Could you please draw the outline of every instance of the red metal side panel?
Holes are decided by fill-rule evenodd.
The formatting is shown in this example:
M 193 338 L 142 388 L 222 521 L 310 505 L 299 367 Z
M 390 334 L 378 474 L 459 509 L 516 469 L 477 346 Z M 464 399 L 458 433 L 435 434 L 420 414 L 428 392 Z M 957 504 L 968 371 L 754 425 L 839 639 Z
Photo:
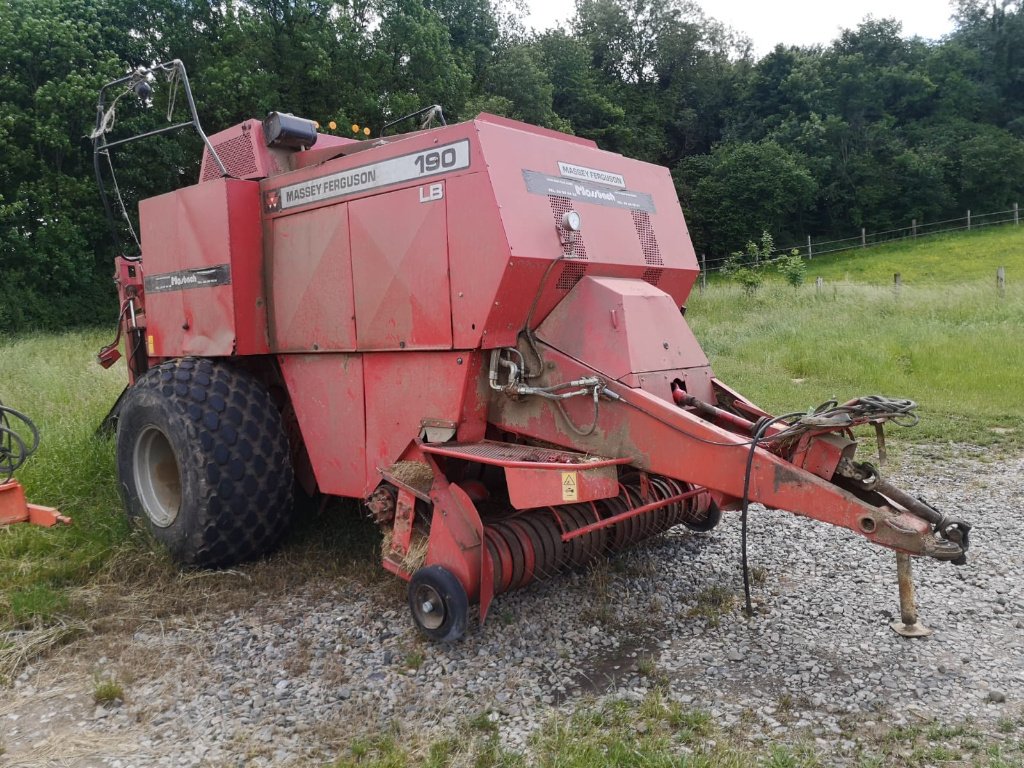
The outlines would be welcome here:
M 447 179 L 445 186 L 447 201 L 449 259 L 451 270 L 451 297 L 454 346 L 462 349 L 479 347 L 483 336 L 483 347 L 513 344 L 516 332 L 521 328 L 522 312 L 515 313 L 519 322 L 511 324 L 496 342 L 487 335 L 494 336 L 494 331 L 485 332 L 485 323 L 494 305 L 499 283 L 503 278 L 514 279 L 522 270 L 510 261 L 508 247 L 489 177 L 485 172 Z M 497 301 L 505 303 L 529 301 L 531 296 L 519 296 L 509 293 L 498 297 Z
M 258 183 L 231 179 L 219 179 L 140 202 L 140 222 L 145 280 L 149 354 L 154 356 L 259 354 L 268 352 L 262 264 L 262 234 Z
M 366 428 L 364 415 L 363 356 L 356 354 L 318 354 L 314 355 L 282 355 L 278 358 L 319 487 L 325 494 L 361 497 L 366 483 Z
M 669 293 L 679 306 L 684 303 L 699 270 L 669 171 L 604 151 L 480 120 L 476 125 L 513 260 L 554 259 L 565 253 L 565 261 L 555 267 L 539 301 L 535 318 L 540 321 L 583 274 L 641 278 Z M 569 209 L 579 214 L 583 224 L 573 243 L 560 242 L 556 224 Z M 488 329 L 506 324 L 498 306 L 487 324 Z
M 362 495 L 370 492 L 380 480 L 377 469 L 388 467 L 396 461 L 421 431 L 421 420 L 427 418 L 458 423 L 463 413 L 463 402 L 467 396 L 475 396 L 478 369 L 464 352 L 386 352 L 363 355 L 366 399 L 366 443 L 367 449 L 366 484 Z
M 269 320 L 271 342 L 275 351 L 333 351 L 354 350 L 356 345 L 355 313 L 347 204 L 342 203 L 273 220 L 268 224 L 270 247 L 267 258 L 271 302 Z
M 349 208 L 355 293 L 356 324 L 358 345 L 363 350 L 414 349 L 449 349 L 452 345 L 451 309 L 449 289 L 445 181 L 437 181 L 428 185 L 395 191 L 352 202 Z
M 548 316 L 538 330 L 538 338 L 613 379 L 621 380 L 629 374 L 708 366 L 708 359 L 669 295 L 641 280 L 635 279 L 585 277 Z

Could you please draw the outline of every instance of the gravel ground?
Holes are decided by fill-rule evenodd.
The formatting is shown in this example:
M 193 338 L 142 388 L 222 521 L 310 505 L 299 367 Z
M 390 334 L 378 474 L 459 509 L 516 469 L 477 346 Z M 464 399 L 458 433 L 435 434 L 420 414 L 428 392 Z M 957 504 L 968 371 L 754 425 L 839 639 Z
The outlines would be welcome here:
M 710 535 L 676 531 L 585 573 L 571 573 L 496 600 L 486 626 L 472 626 L 465 641 L 447 648 L 422 642 L 412 627 L 397 583 L 370 579 L 254 596 L 250 609 L 146 624 L 132 636 L 110 638 L 97 658 L 95 640 L 72 646 L 21 674 L 0 702 L 0 765 L 144 766 L 303 765 L 330 759 L 356 736 L 385 729 L 398 720 L 403 733 L 445 735 L 465 728 L 467 721 L 483 713 L 497 724 L 502 744 L 520 751 L 553 710 L 566 713 L 598 696 L 641 700 L 657 685 L 686 705 L 706 710 L 744 741 L 811 739 L 822 753 L 840 761 L 852 731 L 932 720 L 993 733 L 999 719 L 1024 715 L 1024 547 L 1024 457 L 990 460 L 980 451 L 946 460 L 952 449 L 913 448 L 894 477 L 903 487 L 974 523 L 970 561 L 966 567 L 914 561 L 921 619 L 937 633 L 925 640 L 901 640 L 888 626 L 898 614 L 893 554 L 834 528 L 755 507 L 751 516 L 750 543 L 758 616 L 748 621 L 740 613 L 739 515 L 729 515 Z M 105 707 L 92 704 L 95 681 L 107 675 L 123 680 L 124 700 Z

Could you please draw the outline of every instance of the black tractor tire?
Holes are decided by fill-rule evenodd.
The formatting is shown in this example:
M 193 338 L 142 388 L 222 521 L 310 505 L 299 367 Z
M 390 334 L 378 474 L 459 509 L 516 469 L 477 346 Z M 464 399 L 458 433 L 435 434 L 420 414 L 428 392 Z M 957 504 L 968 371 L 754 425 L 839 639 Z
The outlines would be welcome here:
M 419 568 L 411 578 L 408 589 L 408 600 L 413 620 L 419 630 L 429 639 L 450 644 L 460 639 L 465 633 L 468 625 L 469 605 L 467 594 L 459 579 L 440 564 Z
M 186 358 L 165 362 L 139 378 L 125 396 L 118 421 L 116 453 L 120 490 L 128 516 L 141 522 L 179 565 L 206 567 L 225 567 L 263 555 L 278 542 L 290 520 L 293 501 L 293 476 L 288 442 L 280 414 L 262 383 L 250 375 L 217 360 Z

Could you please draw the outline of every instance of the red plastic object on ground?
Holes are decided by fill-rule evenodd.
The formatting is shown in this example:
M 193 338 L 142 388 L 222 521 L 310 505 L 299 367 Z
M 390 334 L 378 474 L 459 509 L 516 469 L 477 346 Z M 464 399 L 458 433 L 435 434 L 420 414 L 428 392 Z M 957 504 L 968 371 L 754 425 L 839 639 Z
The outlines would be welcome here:
M 5 525 L 24 522 L 46 527 L 51 527 L 58 524 L 71 524 L 71 518 L 59 514 L 58 510 L 54 508 L 28 503 L 25 496 L 24 489 L 18 481 L 12 480 L 0 485 L 0 525 Z

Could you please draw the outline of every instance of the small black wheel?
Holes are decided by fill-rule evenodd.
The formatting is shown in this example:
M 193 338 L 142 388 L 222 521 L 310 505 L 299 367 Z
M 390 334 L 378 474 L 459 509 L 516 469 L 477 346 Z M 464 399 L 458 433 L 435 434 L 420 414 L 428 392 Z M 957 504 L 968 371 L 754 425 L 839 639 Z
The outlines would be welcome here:
M 450 571 L 438 565 L 419 568 L 413 575 L 409 584 L 408 597 L 413 620 L 419 629 L 430 639 L 443 642 L 453 642 L 461 638 L 467 629 L 469 608 L 468 598 L 464 587 Z
M 691 530 L 698 532 L 707 532 L 713 530 L 721 521 L 722 517 L 722 513 L 716 503 L 711 501 L 703 519 L 697 522 L 684 521 L 684 525 Z
M 250 375 L 225 364 L 206 359 L 184 358 L 161 364 L 138 379 L 125 395 L 117 427 L 117 465 L 121 493 L 129 518 L 139 519 L 179 564 L 206 567 L 223 567 L 257 557 L 276 544 L 291 518 L 293 478 L 289 447 L 280 415 L 263 384 Z

